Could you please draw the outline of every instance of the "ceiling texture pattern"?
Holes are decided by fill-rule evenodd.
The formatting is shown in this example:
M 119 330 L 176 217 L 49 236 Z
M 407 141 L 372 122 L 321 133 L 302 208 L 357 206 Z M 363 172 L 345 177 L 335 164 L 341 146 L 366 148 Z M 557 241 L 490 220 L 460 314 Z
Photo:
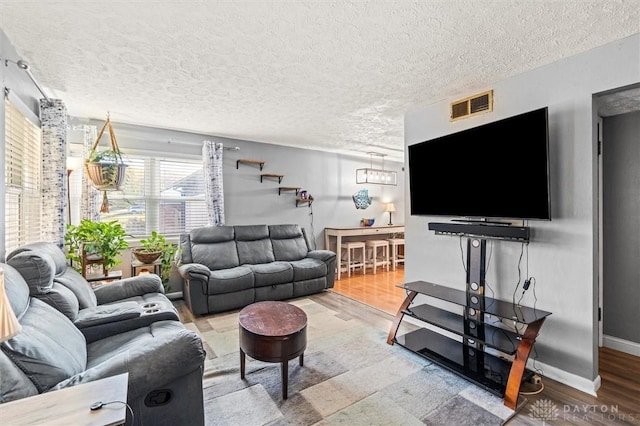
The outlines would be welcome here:
M 640 1 L 535 0 L 352 1 L 158 1 L 0 0 L 0 26 L 22 57 L 30 65 L 33 73 L 51 97 L 62 98 L 71 116 L 104 119 L 108 110 L 114 121 L 356 155 L 377 152 L 401 161 L 403 157 L 403 115 L 410 109 L 447 99 L 452 101 L 492 87 L 491 83 L 640 32 Z

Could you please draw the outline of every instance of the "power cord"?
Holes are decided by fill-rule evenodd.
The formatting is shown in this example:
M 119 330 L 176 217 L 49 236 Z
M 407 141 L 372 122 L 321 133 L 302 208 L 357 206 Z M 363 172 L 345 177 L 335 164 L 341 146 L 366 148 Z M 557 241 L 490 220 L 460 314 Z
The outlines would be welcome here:
M 130 405 L 124 401 L 114 400 L 115 401 L 104 402 L 100 401 L 96 402 L 89 407 L 91 411 L 96 411 L 102 409 L 104 406 L 112 404 L 117 404 L 117 403 L 125 405 L 127 409 L 131 416 L 131 424 L 135 424 L 134 418 L 135 419 L 134 413 Z

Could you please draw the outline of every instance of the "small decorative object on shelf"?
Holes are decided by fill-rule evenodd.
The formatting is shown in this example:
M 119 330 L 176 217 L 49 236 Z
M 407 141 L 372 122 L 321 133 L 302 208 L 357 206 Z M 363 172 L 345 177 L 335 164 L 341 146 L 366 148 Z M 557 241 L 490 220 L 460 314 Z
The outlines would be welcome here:
M 108 201 L 106 192 L 120 190 L 121 186 L 124 182 L 126 169 L 127 165 L 125 164 L 120 150 L 117 143 L 113 129 L 111 124 L 109 114 L 96 139 L 85 162 L 85 169 L 92 185 L 97 189 L 103 191 L 103 202 L 100 211 L 104 213 L 109 211 Z M 111 144 L 111 149 L 98 151 L 97 148 L 101 138 L 108 125 Z
M 362 218 L 359 225 L 369 227 L 374 225 L 375 219 L 373 218 Z

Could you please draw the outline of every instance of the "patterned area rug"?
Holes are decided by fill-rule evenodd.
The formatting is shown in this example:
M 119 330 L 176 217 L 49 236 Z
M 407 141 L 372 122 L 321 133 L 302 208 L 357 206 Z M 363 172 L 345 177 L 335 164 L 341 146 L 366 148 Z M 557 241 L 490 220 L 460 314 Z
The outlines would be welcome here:
M 207 351 L 204 378 L 205 421 L 207 426 L 224 425 L 260 426 L 265 425 L 454 425 L 501 425 L 516 413 L 504 406 L 502 400 L 452 373 L 397 345 L 387 345 L 387 330 L 378 329 L 345 312 L 336 312 L 308 298 L 301 298 L 289 302 L 303 309 L 308 316 L 307 347 L 304 356 L 304 367 L 300 366 L 297 358 L 289 362 L 288 400 L 282 400 L 280 364 L 266 363 L 247 357 L 245 380 L 241 380 L 239 370 L 238 311 L 201 318 L 187 325 L 203 337 Z M 328 292 L 326 297 L 344 297 Z

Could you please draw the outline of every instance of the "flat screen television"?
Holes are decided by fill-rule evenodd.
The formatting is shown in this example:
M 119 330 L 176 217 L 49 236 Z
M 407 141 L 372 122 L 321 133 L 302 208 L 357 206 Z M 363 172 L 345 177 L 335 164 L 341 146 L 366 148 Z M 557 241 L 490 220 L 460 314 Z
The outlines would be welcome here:
M 438 216 L 457 216 L 474 220 L 486 220 L 490 218 L 524 220 L 528 219 L 551 220 L 550 205 L 548 107 L 542 108 L 409 146 L 408 153 L 411 215 Z

